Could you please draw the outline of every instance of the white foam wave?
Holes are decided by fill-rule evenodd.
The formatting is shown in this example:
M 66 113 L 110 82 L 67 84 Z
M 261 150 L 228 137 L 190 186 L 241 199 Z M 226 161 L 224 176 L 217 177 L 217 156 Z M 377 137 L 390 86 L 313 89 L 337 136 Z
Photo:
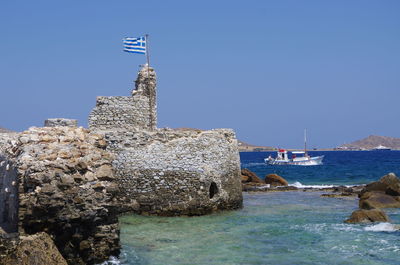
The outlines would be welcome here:
M 299 188 L 314 188 L 318 189 L 329 188 L 335 187 L 335 185 L 304 185 L 301 183 L 297 181 L 292 184 L 289 184 L 289 186 L 293 186 Z
M 397 225 L 389 223 L 380 223 L 370 226 L 368 226 L 364 228 L 365 231 L 380 232 L 392 232 L 399 231 L 400 229 L 400 225 Z
M 110 259 L 98 265 L 120 265 L 121 263 L 119 259 L 116 257 L 112 256 L 109 258 Z
M 299 188 L 312 188 L 319 189 L 328 188 L 332 188 L 342 186 L 344 186 L 348 188 L 358 186 L 360 185 L 330 185 L 326 184 L 316 185 L 304 185 L 301 183 L 297 181 L 295 182 L 289 185 L 289 186 L 293 186 Z

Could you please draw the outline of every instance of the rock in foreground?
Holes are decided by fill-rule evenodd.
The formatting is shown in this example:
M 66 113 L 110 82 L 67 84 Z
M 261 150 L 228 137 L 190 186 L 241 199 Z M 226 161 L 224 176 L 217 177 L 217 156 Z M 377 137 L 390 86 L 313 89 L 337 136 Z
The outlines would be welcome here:
M 24 265 L 67 265 L 67 263 L 60 253 L 48 234 L 42 232 L 33 235 L 25 236 L 21 236 L 18 244 L 14 252 L 6 257 L 0 261 L 0 264 L 5 264 L 9 265 L 13 264 Z
M 388 222 L 389 219 L 384 212 L 379 209 L 384 208 L 400 208 L 400 196 L 398 196 L 398 191 L 400 194 L 400 179 L 393 173 L 389 173 L 381 178 L 380 180 L 366 185 L 359 194 L 359 206 L 360 210 L 355 211 L 348 220 L 344 221 L 348 223 L 367 222 L 373 222 L 377 221 L 382 222 Z
M 388 217 L 382 210 L 378 209 L 364 210 L 366 209 L 361 209 L 353 212 L 349 219 L 345 220 L 346 223 L 361 223 L 382 222 L 390 222 L 389 218 Z
M 114 156 L 105 150 L 106 143 L 101 135 L 89 134 L 88 130 L 81 128 L 59 127 L 46 127 L 44 128 L 33 128 L 20 134 L 13 147 L 9 149 L 16 162 L 17 175 L 19 182 L 19 232 L 27 234 L 33 234 L 44 231 L 53 237 L 55 244 L 69 264 L 93 264 L 102 262 L 112 255 L 119 255 L 119 232 L 116 208 L 112 203 L 118 189 L 116 184 L 112 182 L 114 176 L 111 164 Z

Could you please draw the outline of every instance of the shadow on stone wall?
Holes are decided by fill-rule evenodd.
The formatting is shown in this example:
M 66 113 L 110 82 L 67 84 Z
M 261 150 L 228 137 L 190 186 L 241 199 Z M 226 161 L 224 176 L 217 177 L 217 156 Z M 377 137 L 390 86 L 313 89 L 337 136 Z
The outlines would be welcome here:
M 4 231 L 8 233 L 12 233 L 17 232 L 18 222 L 18 192 L 17 173 L 13 163 L 4 157 L 0 155 L 0 227 L 2 227 Z

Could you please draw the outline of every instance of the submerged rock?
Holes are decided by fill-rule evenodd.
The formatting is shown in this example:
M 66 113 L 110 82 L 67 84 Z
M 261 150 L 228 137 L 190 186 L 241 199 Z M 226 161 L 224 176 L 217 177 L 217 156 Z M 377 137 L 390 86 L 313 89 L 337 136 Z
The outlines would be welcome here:
M 390 222 L 390 221 L 388 217 L 382 210 L 378 209 L 364 210 L 366 209 L 359 209 L 361 210 L 357 210 L 352 213 L 349 219 L 345 220 L 346 223 L 362 223 L 381 222 Z
M 272 186 L 288 186 L 288 182 L 283 178 L 280 176 L 276 174 L 270 174 L 265 176 L 265 182 L 266 184 L 270 184 Z
M 322 194 L 321 197 L 340 198 L 347 197 L 355 197 L 356 195 L 357 194 L 347 192 L 343 192 L 341 193 L 334 193 Z

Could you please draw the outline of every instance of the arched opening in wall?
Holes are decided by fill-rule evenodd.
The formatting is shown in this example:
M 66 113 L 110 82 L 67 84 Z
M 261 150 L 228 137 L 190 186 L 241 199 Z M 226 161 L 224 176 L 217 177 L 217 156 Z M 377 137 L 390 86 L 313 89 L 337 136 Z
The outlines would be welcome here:
M 212 182 L 209 189 L 209 194 L 211 200 L 218 192 L 219 191 L 217 186 L 215 182 Z

